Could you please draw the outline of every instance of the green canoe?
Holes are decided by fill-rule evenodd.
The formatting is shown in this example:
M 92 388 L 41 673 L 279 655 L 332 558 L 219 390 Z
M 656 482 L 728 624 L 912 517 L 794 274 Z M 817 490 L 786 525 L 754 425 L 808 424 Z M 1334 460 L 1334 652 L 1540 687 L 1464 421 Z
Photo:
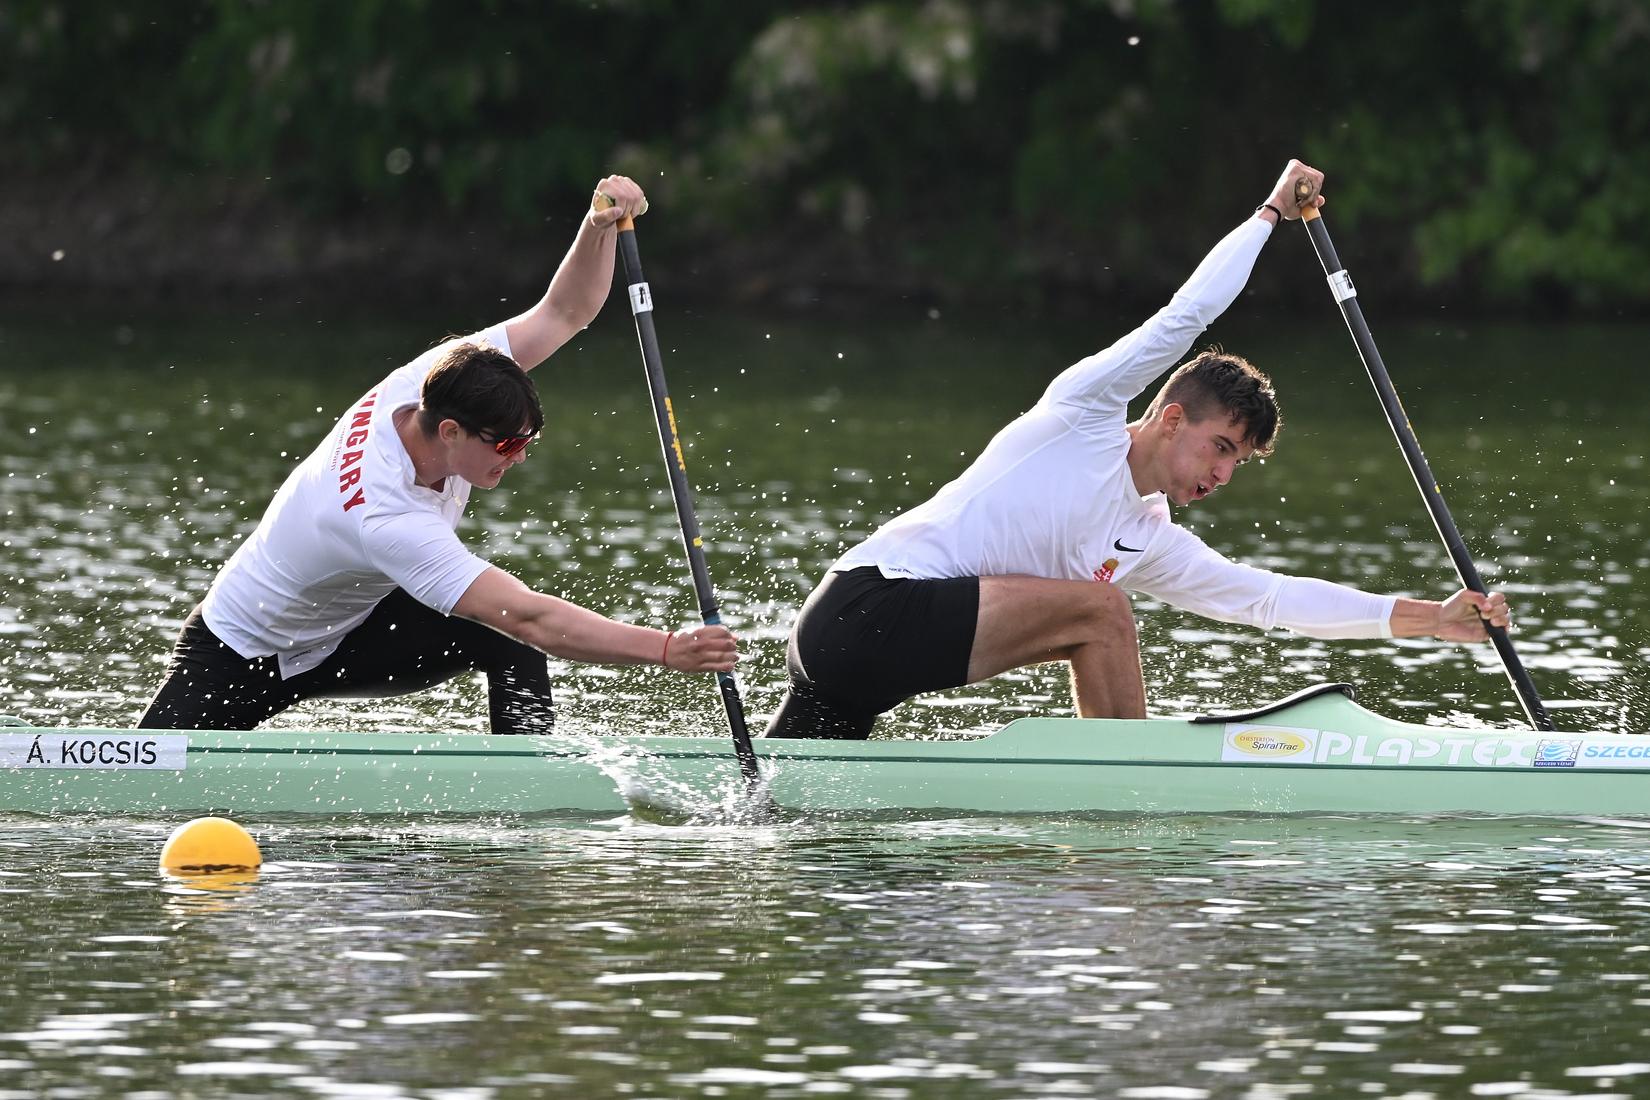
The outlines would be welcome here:
M 1344 685 L 1322 685 L 1255 712 L 1190 719 L 1104 720 L 1028 717 L 978 739 L 942 741 L 757 741 L 768 794 L 779 807 L 803 813 L 1296 812 L 1650 816 L 1650 738 L 1619 734 L 1564 734 L 1439 728 L 1399 723 L 1359 708 Z M 389 815 L 619 813 L 627 808 L 621 789 L 692 811 L 723 805 L 742 791 L 730 743 L 705 737 L 504 737 L 485 735 L 263 731 L 225 733 L 13 727 L 0 728 L 0 812 L 63 814 Z

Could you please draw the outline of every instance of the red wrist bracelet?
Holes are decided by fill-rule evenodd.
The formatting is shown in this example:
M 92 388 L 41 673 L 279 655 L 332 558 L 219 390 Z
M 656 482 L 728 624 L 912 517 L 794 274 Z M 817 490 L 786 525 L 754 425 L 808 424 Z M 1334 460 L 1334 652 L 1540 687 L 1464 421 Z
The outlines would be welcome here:
M 665 638 L 661 660 L 661 664 L 668 667 L 668 652 L 670 643 L 672 636 L 672 632 L 666 631 Z

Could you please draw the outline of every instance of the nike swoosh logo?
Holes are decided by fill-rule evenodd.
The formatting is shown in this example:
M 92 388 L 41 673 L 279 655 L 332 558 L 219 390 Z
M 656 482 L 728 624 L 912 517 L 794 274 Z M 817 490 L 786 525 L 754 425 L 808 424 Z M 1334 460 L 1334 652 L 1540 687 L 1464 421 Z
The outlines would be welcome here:
M 1114 548 L 1122 552 L 1139 553 L 1143 552 L 1143 548 L 1134 548 L 1126 546 L 1122 543 L 1121 539 L 1114 540 Z

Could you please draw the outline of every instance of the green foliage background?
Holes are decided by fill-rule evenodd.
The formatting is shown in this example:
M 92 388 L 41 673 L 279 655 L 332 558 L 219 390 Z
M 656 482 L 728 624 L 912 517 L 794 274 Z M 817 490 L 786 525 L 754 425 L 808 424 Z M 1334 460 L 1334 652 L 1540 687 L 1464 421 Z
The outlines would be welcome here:
M 1360 257 L 1403 274 L 1410 295 L 1477 305 L 1643 312 L 1650 284 L 1650 6 L 1641 0 L 1517 0 L 1368 4 L 1326 0 L 928 0 L 917 2 L 385 0 L 3 0 L 0 12 L 0 121 L 13 172 L 43 179 L 69 171 L 156 180 L 177 192 L 229 180 L 320 222 L 461 215 L 508 228 L 578 208 L 601 173 L 622 170 L 642 180 L 662 215 L 649 221 L 650 247 L 753 274 L 744 289 L 765 294 L 764 269 L 877 292 L 892 288 L 943 297 L 1033 296 L 1173 278 L 1215 225 L 1260 199 L 1284 160 L 1298 154 L 1327 171 L 1335 224 L 1359 231 Z

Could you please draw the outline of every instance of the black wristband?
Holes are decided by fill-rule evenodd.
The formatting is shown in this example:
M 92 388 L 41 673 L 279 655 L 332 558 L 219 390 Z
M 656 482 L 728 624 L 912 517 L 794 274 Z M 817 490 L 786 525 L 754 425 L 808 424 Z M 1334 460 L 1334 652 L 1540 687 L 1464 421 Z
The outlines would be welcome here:
M 1276 207 L 1269 202 L 1265 202 L 1255 208 L 1254 213 L 1258 215 L 1262 210 L 1269 210 L 1273 212 L 1277 219 L 1276 225 L 1280 225 L 1284 219 L 1282 212 Z

